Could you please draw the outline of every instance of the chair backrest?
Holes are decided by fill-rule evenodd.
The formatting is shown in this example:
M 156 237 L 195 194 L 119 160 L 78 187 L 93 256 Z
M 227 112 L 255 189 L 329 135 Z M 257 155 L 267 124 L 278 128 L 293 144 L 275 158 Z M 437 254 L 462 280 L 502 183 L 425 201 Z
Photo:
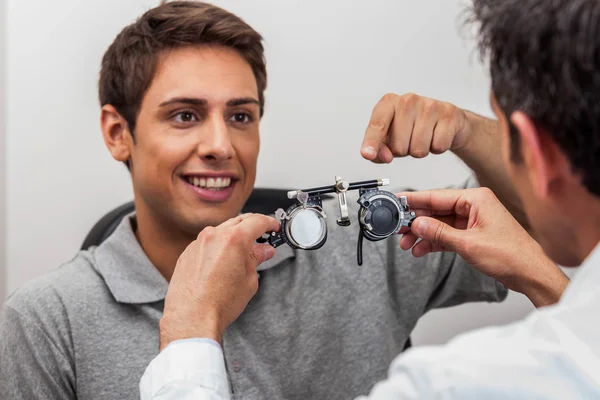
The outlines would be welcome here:
M 288 190 L 281 189 L 261 188 L 255 188 L 242 209 L 242 213 L 250 213 L 271 214 L 278 208 L 282 208 L 286 209 L 296 201 L 287 197 Z M 100 244 L 109 237 L 119 224 L 124 217 L 134 211 L 135 207 L 133 201 L 131 201 L 117 207 L 106 214 L 93 226 L 84 240 L 81 249 L 84 250 L 92 246 L 96 246 Z

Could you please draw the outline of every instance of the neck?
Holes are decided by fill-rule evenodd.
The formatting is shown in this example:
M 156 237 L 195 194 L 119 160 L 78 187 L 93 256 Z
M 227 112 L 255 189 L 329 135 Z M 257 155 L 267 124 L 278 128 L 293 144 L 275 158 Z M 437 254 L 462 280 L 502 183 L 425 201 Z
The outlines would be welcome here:
M 583 262 L 596 247 L 600 242 L 600 198 L 584 190 L 571 197 L 569 208 L 574 229 L 577 248 L 575 250 L 579 259 Z
M 136 218 L 137 222 L 136 237 L 147 257 L 168 282 L 171 279 L 178 259 L 185 249 L 196 237 L 180 230 L 175 231 L 172 226 L 168 226 L 160 223 L 160 219 L 153 215 L 150 209 L 136 200 Z

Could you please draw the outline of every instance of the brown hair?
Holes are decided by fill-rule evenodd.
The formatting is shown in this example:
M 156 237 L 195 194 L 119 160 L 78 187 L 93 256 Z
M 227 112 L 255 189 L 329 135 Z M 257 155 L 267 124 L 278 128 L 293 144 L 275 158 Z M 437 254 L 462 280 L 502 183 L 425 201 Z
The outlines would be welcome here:
M 196 1 L 174 1 L 169 3 L 162 1 L 160 5 L 148 11 L 133 23 L 122 30 L 107 50 L 102 60 L 99 84 L 99 98 L 101 105 L 111 104 L 126 120 L 133 136 L 136 120 L 142 100 L 155 75 L 158 60 L 161 53 L 167 50 L 189 46 L 206 45 L 219 45 L 236 50 L 250 65 L 257 82 L 261 117 L 264 110 L 264 92 L 267 82 L 266 64 L 262 42 L 262 36 L 240 18 L 229 12 L 213 5 Z

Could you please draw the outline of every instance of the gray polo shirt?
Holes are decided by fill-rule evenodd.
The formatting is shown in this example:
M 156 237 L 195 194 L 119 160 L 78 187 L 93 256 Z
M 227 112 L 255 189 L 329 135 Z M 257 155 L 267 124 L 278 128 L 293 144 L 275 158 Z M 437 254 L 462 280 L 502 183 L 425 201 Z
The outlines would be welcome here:
M 356 208 L 351 211 L 352 226 L 343 228 L 334 223 L 339 212 L 335 202 L 327 202 L 324 207 L 329 216 L 328 239 L 324 247 L 316 251 L 293 251 L 287 246 L 278 247 L 276 257 L 264 264 L 260 276 L 260 289 L 242 315 L 226 332 L 223 344 L 226 364 L 235 399 L 348 399 L 368 392 L 375 383 L 385 377 L 390 362 L 403 348 L 418 319 L 430 309 L 455 305 L 470 301 L 501 301 L 507 293 L 504 287 L 476 271 L 453 253 L 439 253 L 416 259 L 398 247 L 398 237 L 375 243 L 365 241 L 363 250 L 364 264 L 360 268 L 355 261 L 358 227 Z M 168 284 L 147 258 L 134 235 L 135 215 L 123 220 L 114 233 L 99 247 L 79 252 L 73 259 L 56 270 L 29 283 L 12 295 L 4 307 L 0 324 L 0 397 L 7 399 L 94 399 L 139 399 L 139 381 L 147 365 L 158 353 L 158 328 Z

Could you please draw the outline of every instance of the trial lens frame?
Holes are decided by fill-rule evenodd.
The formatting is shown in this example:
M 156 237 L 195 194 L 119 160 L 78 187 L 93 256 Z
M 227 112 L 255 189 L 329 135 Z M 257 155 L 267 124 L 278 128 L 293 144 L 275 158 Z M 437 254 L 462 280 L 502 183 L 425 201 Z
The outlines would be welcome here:
M 366 238 L 371 241 L 376 241 L 384 239 L 399 231 L 402 226 L 410 227 L 412 222 L 416 217 L 415 213 L 409 209 L 405 195 L 398 198 L 390 192 L 379 190 L 379 187 L 389 185 L 389 179 L 376 179 L 349 183 L 336 175 L 334 185 L 324 186 L 301 190 L 294 190 L 287 193 L 289 199 L 295 199 L 299 201 L 287 210 L 279 209 L 275 211 L 275 216 L 282 224 L 283 229 L 279 232 L 273 232 L 261 241 L 268 241 L 274 248 L 286 243 L 294 248 L 301 248 L 307 250 L 315 250 L 321 247 L 327 239 L 326 230 L 319 243 L 309 248 L 298 245 L 286 230 L 284 225 L 290 218 L 294 211 L 300 208 L 304 209 L 309 208 L 322 215 L 324 220 L 326 216 L 322 209 L 321 196 L 326 194 L 337 193 L 340 216 L 336 221 L 339 226 L 346 227 L 351 225 L 347 202 L 347 192 L 353 190 L 359 190 L 360 196 L 358 202 L 361 206 L 359 213 L 359 220 L 360 228 L 357 249 L 357 263 L 362 266 L 362 239 Z M 378 231 L 382 224 L 381 219 L 374 218 L 377 213 L 377 208 L 381 210 L 385 208 L 390 209 L 390 205 L 395 211 L 393 229 L 386 228 L 385 232 Z

